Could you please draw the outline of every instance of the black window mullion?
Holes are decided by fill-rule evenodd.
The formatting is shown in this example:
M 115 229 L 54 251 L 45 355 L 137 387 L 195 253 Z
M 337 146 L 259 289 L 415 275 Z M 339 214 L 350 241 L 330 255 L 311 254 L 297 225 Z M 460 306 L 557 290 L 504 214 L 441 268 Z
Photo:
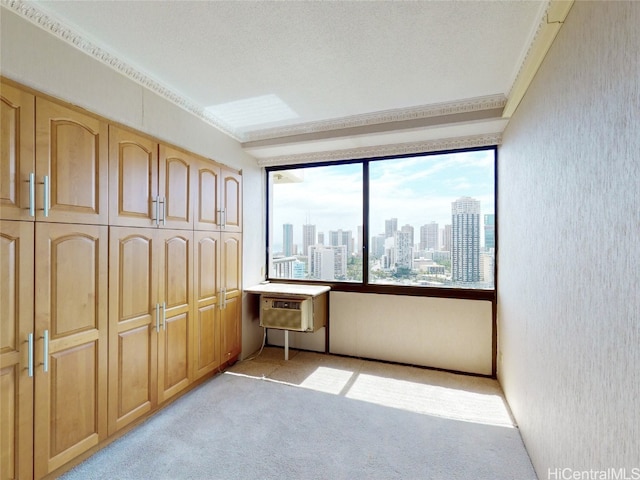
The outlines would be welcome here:
M 369 284 L 369 206 L 369 161 L 364 160 L 363 163 L 363 202 L 362 237 L 362 272 L 363 277 L 362 284 L 366 286 Z

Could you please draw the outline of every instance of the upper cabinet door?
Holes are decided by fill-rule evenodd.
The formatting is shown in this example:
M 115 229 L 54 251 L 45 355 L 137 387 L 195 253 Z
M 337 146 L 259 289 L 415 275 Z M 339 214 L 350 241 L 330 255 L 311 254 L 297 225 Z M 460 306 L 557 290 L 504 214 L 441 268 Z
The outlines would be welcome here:
M 160 226 L 172 229 L 193 229 L 193 212 L 192 177 L 191 170 L 196 166 L 196 160 L 188 154 L 161 144 L 159 148 L 159 161 L 158 190 L 160 209 Z
M 223 213 L 222 230 L 232 232 L 242 232 L 242 178 L 241 174 L 235 171 L 223 168 L 221 171 L 221 200 Z
M 219 222 L 221 217 L 220 188 L 221 179 L 220 168 L 212 162 L 205 160 L 200 160 L 193 172 L 195 178 L 193 181 L 196 187 L 194 190 L 194 229 L 201 231 L 212 231 L 220 229 Z
M 9 85 L 2 84 L 0 91 L 0 125 L 1 129 L 0 146 L 0 219 L 13 220 L 35 220 L 35 177 L 30 180 L 30 174 L 35 173 L 34 162 L 34 96 Z
M 109 157 L 110 193 L 109 219 L 111 225 L 127 226 L 155 227 L 160 214 L 160 205 L 158 201 L 158 146 L 156 142 L 148 138 L 110 125 L 109 130 Z
M 97 224 L 108 224 L 108 128 L 106 123 L 96 118 L 56 104 L 41 98 L 36 98 L 36 187 L 37 220 L 68 223 Z

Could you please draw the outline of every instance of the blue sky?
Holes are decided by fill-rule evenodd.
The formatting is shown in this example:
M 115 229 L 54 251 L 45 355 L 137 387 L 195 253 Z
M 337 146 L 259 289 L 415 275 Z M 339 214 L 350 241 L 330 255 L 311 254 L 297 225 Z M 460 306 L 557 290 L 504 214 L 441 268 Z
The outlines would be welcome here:
M 398 229 L 407 223 L 415 228 L 415 241 L 418 241 L 419 227 L 434 220 L 442 226 L 446 223 L 451 223 L 451 202 L 462 196 L 469 196 L 481 201 L 481 214 L 494 213 L 493 198 L 494 169 L 493 150 L 488 150 L 375 161 L 370 163 L 370 234 L 384 233 L 384 220 L 394 217 L 398 218 Z M 282 223 L 292 223 L 294 227 L 294 243 L 301 244 L 302 225 L 307 222 L 317 225 L 317 232 L 324 232 L 328 235 L 329 230 L 352 230 L 355 238 L 358 225 L 362 225 L 362 165 L 352 164 L 303 169 L 304 180 L 299 183 L 274 185 L 273 208 L 274 247 L 282 243 Z M 296 170 L 296 175 L 301 175 L 300 170 Z

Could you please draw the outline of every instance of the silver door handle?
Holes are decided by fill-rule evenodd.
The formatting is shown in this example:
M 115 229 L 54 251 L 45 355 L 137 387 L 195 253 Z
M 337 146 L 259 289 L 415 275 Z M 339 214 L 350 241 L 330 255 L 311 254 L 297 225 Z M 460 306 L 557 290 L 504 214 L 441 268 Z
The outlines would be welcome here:
M 163 330 L 166 331 L 166 302 L 163 302 L 162 306 L 163 314 Z
M 226 224 L 227 218 L 226 209 L 222 209 L 223 222 L 222 225 L 223 228 L 226 228 Z
M 49 358 L 48 360 L 49 352 L 49 334 L 48 330 L 45 330 L 43 334 L 43 364 L 42 362 L 43 368 L 43 372 L 48 372 L 49 368 Z
M 166 197 L 159 197 L 162 199 L 158 202 L 162 204 L 162 212 L 161 219 L 163 227 L 165 224 L 166 226 Z
M 155 224 L 157 227 L 159 224 L 159 198 L 157 195 L 153 200 L 152 198 L 152 203 L 155 207 L 155 215 L 153 219 L 152 217 L 152 221 L 156 223 Z
M 29 216 L 35 217 L 35 173 L 31 172 L 29 175 Z
M 33 333 L 29 333 L 27 343 L 28 341 L 28 376 L 33 378 L 34 374 L 34 338 Z
M 49 211 L 50 207 L 49 200 L 50 192 L 49 185 L 50 187 L 49 181 L 49 177 L 50 176 L 46 175 L 43 177 L 44 191 L 44 216 L 47 217 L 49 216 Z
M 159 311 L 160 305 L 158 302 L 156 305 L 156 332 L 159 332 Z

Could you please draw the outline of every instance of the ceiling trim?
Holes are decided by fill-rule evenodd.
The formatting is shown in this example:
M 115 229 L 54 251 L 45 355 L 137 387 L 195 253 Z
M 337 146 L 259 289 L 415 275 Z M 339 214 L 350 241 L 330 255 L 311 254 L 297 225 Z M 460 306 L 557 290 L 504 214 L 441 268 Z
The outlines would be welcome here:
M 514 82 L 509 93 L 507 102 L 503 111 L 503 117 L 507 118 L 511 117 L 519 105 L 527 90 L 555 39 L 567 16 L 575 0 L 549 0 L 541 20 Z
M 170 88 L 134 67 L 113 54 L 84 37 L 43 10 L 21 0 L 0 0 L 0 4 L 44 30 L 78 49 L 144 87 L 201 119 L 238 141 L 242 140 L 238 132 L 218 119 L 207 114 L 203 108 L 178 92 Z
M 478 147 L 500 145 L 502 140 L 502 133 L 492 133 L 494 134 L 477 135 L 426 141 L 364 147 L 349 149 L 288 155 L 257 159 L 258 165 L 262 167 L 345 160 L 350 159 L 375 158 L 380 157 L 453 150 Z
M 392 123 L 413 121 L 421 119 L 503 108 L 507 101 L 503 94 L 496 94 L 452 102 L 448 102 L 381 111 L 321 121 L 250 131 L 244 135 L 244 143 L 271 139 L 339 130 L 344 130 L 359 127 Z

